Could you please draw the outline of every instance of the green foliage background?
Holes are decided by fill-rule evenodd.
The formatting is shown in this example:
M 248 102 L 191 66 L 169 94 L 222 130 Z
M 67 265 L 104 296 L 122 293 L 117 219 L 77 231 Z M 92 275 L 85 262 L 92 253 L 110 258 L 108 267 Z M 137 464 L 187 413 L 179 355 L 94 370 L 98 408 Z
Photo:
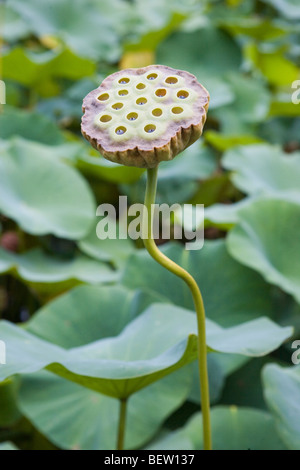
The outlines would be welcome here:
M 128 195 L 129 203 L 142 202 L 146 179 L 143 170 L 118 166 L 103 159 L 80 137 L 81 99 L 107 76 L 120 68 L 158 63 L 193 72 L 211 93 L 211 103 L 203 138 L 171 162 L 160 164 L 158 203 L 205 204 L 205 244 L 203 250 L 187 252 L 181 244 L 162 239 L 164 252 L 194 275 L 203 293 L 208 318 L 209 369 L 214 449 L 300 449 L 300 365 L 292 365 L 292 355 L 299 363 L 300 323 L 300 104 L 292 103 L 292 93 L 299 102 L 300 74 L 300 6 L 298 0 L 151 0 L 12 0 L 0 1 L 2 78 L 6 85 L 6 102 L 0 115 L 0 339 L 7 344 L 7 364 L 0 365 L 0 449 L 115 449 L 119 407 L 118 398 L 129 397 L 125 446 L 129 449 L 198 449 L 202 447 L 196 356 L 195 320 L 191 296 L 182 282 L 155 264 L 137 240 L 98 240 L 96 233 L 96 205 L 112 202 L 117 209 L 119 195 Z

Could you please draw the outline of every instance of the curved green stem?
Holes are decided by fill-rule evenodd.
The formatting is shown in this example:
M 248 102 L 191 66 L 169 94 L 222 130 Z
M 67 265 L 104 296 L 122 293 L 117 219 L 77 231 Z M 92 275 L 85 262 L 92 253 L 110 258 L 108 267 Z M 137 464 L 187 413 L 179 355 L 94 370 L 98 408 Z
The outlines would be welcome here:
M 167 257 L 158 249 L 153 238 L 153 216 L 152 205 L 155 204 L 157 181 L 157 177 L 158 167 L 151 169 L 147 169 L 147 182 L 145 198 L 145 209 L 143 217 L 143 239 L 145 247 L 151 256 L 161 265 L 171 272 L 183 279 L 190 289 L 193 297 L 197 317 L 198 339 L 198 360 L 201 395 L 201 404 L 203 424 L 203 432 L 204 450 L 212 450 L 210 415 L 209 387 L 208 382 L 207 359 L 206 337 L 205 316 L 204 304 L 200 290 L 195 280 L 189 273 Z
M 120 407 L 119 420 L 118 431 L 117 446 L 117 450 L 123 450 L 124 448 L 125 429 L 126 425 L 126 419 L 127 403 L 127 399 L 120 399 Z

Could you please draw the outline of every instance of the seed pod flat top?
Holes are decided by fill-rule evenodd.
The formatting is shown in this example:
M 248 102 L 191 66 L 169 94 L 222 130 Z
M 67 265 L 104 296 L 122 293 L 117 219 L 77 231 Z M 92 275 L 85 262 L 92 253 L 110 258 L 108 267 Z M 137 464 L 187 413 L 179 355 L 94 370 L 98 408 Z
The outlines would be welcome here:
M 85 138 L 106 158 L 114 162 L 130 166 L 152 168 L 158 165 L 160 161 L 172 159 L 179 153 L 194 142 L 201 136 L 206 117 L 209 101 L 209 95 L 207 91 L 192 74 L 161 65 L 155 65 L 137 69 L 128 69 L 117 72 L 107 77 L 98 88 L 89 93 L 85 98 L 83 103 L 82 132 Z

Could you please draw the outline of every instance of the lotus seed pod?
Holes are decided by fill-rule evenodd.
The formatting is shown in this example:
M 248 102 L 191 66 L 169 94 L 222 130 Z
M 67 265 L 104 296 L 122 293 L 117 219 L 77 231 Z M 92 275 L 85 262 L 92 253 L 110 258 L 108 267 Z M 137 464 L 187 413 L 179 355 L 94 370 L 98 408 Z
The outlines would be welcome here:
M 154 65 L 138 69 L 128 69 L 117 72 L 107 77 L 98 88 L 89 93 L 83 101 L 82 134 L 105 158 L 113 162 L 131 166 L 146 168 L 154 168 L 162 161 L 170 160 L 193 143 L 201 136 L 209 103 L 209 93 L 197 80 L 195 76 L 187 72 L 160 65 Z

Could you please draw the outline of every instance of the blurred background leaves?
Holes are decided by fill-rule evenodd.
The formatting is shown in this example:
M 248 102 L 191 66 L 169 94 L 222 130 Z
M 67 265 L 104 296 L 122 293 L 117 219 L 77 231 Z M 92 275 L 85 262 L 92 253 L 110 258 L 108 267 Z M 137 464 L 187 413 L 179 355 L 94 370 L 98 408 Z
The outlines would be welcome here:
M 210 352 L 209 363 L 214 441 L 217 449 L 300 449 L 300 434 L 297 404 L 300 396 L 299 365 L 292 365 L 292 341 L 300 336 L 300 216 L 300 105 L 292 101 L 292 94 L 300 99 L 300 92 L 291 84 L 300 78 L 300 7 L 296 0 L 155 0 L 151 2 L 143 0 L 8 0 L 0 2 L 1 54 L 1 78 L 5 81 L 7 94 L 0 118 L 0 317 L 14 324 L 18 323 L 38 337 L 67 348 L 81 346 L 101 338 L 120 334 L 132 320 L 154 303 L 172 311 L 173 304 L 192 310 L 190 295 L 181 282 L 155 264 L 141 248 L 141 241 L 119 240 L 99 240 L 96 236 L 96 206 L 104 202 L 113 204 L 118 212 L 120 195 L 128 195 L 128 204 L 142 202 L 145 184 L 144 170 L 119 166 L 105 160 L 84 141 L 80 133 L 82 98 L 108 75 L 122 68 L 160 63 L 192 72 L 211 94 L 211 104 L 203 138 L 171 162 L 160 164 L 158 202 L 190 204 L 205 204 L 204 250 L 188 252 L 171 240 L 158 240 L 165 252 L 194 275 L 203 291 L 208 317 L 223 327 L 233 327 L 265 316 L 283 327 L 294 326 L 294 336 L 260 360 L 239 355 Z M 118 401 L 44 371 L 7 380 L 0 384 L 0 449 L 114 449 L 116 440 Z M 197 403 L 199 394 L 196 370 L 193 363 L 143 389 L 130 398 L 126 446 L 130 448 L 197 449 L 202 445 Z M 124 230 L 124 214 L 119 214 L 119 226 Z M 174 224 L 181 223 L 174 215 Z

